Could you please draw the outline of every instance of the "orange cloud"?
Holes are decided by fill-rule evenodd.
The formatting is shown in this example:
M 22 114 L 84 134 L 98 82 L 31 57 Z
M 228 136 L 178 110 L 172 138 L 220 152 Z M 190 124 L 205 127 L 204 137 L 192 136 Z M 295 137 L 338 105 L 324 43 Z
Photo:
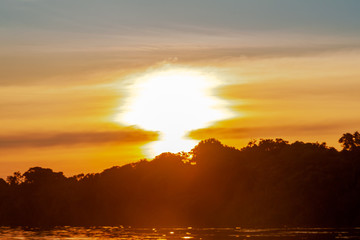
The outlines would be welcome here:
M 340 124 L 313 124 L 311 125 L 293 125 L 275 126 L 253 127 L 245 127 L 241 128 L 235 127 L 231 127 L 227 128 L 223 127 L 216 127 L 200 129 L 195 130 L 189 133 L 189 137 L 196 139 L 205 139 L 209 138 L 226 139 L 249 139 L 259 137 L 269 137 L 271 138 L 280 137 L 284 135 L 291 136 L 291 135 L 312 134 L 323 134 L 326 132 L 337 132 L 342 125 Z
M 88 132 L 75 132 L 53 133 L 29 133 L 16 135 L 0 136 L 0 148 L 25 148 L 48 147 L 56 146 L 75 145 L 95 145 L 108 143 L 121 145 L 131 143 L 141 143 L 158 140 L 158 133 L 149 131 L 145 131 L 138 129 L 129 128 L 124 130 L 116 131 Z

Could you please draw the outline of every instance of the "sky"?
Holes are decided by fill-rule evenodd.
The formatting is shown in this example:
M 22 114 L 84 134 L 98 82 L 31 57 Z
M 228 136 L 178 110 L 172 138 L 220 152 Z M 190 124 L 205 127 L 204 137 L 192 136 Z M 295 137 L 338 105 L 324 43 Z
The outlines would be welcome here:
M 360 130 L 360 113 L 358 109 L 360 98 L 360 0 L 224 0 L 220 1 L 208 0 L 130 0 L 0 0 L 0 177 L 6 177 L 16 171 L 23 172 L 34 166 L 48 167 L 69 175 L 101 171 L 106 168 L 154 157 L 153 146 L 170 133 L 162 127 L 166 123 L 169 129 L 175 129 L 184 122 L 190 122 L 183 128 L 183 140 L 190 146 L 201 140 L 214 137 L 226 144 L 240 148 L 255 139 L 280 137 L 290 141 L 325 142 L 329 145 L 341 149 L 338 140 L 343 133 Z M 165 89 L 157 85 L 157 77 L 172 73 L 168 81 L 177 81 L 176 75 L 186 79 L 176 83 L 177 89 Z M 122 120 L 130 112 L 136 112 L 137 120 Z M 141 86 L 146 86 L 147 98 L 139 97 Z M 148 105 L 138 107 L 139 98 Z M 165 101 L 171 103 L 173 108 L 163 105 Z M 161 125 L 148 124 L 150 120 Z M 169 144 L 160 149 L 165 152 Z M 211 111 L 223 114 L 215 116 Z M 207 85 L 201 86 L 204 78 Z M 175 141 L 173 145 L 183 146 Z

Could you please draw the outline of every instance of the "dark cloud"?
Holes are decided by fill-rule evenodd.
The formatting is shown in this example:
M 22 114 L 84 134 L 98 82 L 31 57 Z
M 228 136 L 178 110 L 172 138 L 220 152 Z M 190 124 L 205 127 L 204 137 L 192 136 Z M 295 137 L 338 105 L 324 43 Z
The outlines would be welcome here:
M 81 145 L 93 145 L 109 143 L 113 144 L 117 144 L 121 145 L 130 143 L 155 141 L 158 137 L 158 133 L 156 132 L 145 131 L 137 129 L 123 129 L 125 130 L 113 131 L 89 132 L 76 132 L 54 133 L 30 133 L 4 136 L 0 136 L 0 149 L 5 148 L 46 147 L 58 146 Z
M 276 137 L 298 135 L 304 134 L 313 136 L 317 134 L 324 135 L 324 133 L 336 133 L 344 125 L 338 124 L 314 124 L 312 125 L 293 125 L 275 126 L 255 127 L 233 128 L 215 128 L 217 127 L 210 128 L 198 129 L 193 131 L 189 133 L 189 137 L 200 140 L 209 138 L 226 139 L 245 139 L 263 137 L 268 137 L 272 138 Z

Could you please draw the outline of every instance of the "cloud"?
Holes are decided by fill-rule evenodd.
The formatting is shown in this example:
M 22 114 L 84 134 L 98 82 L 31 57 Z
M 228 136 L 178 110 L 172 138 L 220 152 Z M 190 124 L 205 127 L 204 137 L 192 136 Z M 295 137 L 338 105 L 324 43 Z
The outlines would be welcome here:
M 183 50 L 177 57 L 181 60 L 209 60 L 229 58 L 261 59 L 273 58 L 292 57 L 298 57 L 318 55 L 320 54 L 358 50 L 360 49 L 360 44 L 317 44 L 319 45 L 297 46 L 285 46 L 281 47 L 273 46 L 263 47 L 259 46 L 245 47 L 221 47 L 203 48 Z
M 60 146 L 83 145 L 111 144 L 120 145 L 154 141 L 158 139 L 158 132 L 145 131 L 138 129 L 129 128 L 124 130 L 116 131 L 86 132 L 74 132 L 52 133 L 30 133 L 4 136 L 0 136 L 0 148 L 28 148 L 47 147 Z
M 284 136 L 284 135 L 289 136 L 300 135 L 304 134 L 307 135 L 312 134 L 337 133 L 339 129 L 343 125 L 339 124 L 310 124 L 308 125 L 293 125 L 275 126 L 253 127 L 247 127 L 239 128 L 235 127 L 223 128 L 224 127 L 219 128 L 215 127 L 211 128 L 198 129 L 190 132 L 188 136 L 193 139 L 198 139 L 198 140 L 210 138 L 225 139 L 238 139 L 263 138 L 268 137 L 272 138 Z
M 203 47 L 193 46 L 182 46 L 164 47 L 159 43 L 155 43 L 147 47 L 124 47 L 124 49 L 119 49 L 115 47 L 108 49 L 88 49 L 85 51 L 68 50 L 58 51 L 60 50 L 47 51 L 37 50 L 29 51 L 25 49 L 20 52 L 10 48 L 9 52 L 0 54 L 0 86 L 33 85 L 75 85 L 87 83 L 88 84 L 102 82 L 106 79 L 112 79 L 115 75 L 117 78 L 123 77 L 135 70 L 143 70 L 166 60 L 176 58 L 178 63 L 183 64 L 203 63 L 210 64 L 214 64 L 228 62 L 232 60 L 249 60 L 290 57 L 292 58 L 325 54 L 329 53 L 346 52 L 356 51 L 360 49 L 360 44 L 324 44 L 296 46 L 240 46 L 235 46 L 225 47 L 227 43 L 220 43 L 220 46 L 206 45 L 205 42 Z
M 309 99 L 313 100 L 315 98 L 346 100 L 354 100 L 358 101 L 360 97 L 358 93 L 360 86 L 360 84 L 355 77 L 348 73 L 346 73 L 342 76 L 327 76 L 324 72 L 324 76 L 316 78 L 310 76 L 306 79 L 305 77 L 299 77 L 298 81 L 292 80 L 297 78 L 292 76 L 282 81 L 278 80 L 274 81 L 249 83 L 226 85 L 219 89 L 218 93 L 228 99 L 252 99 L 269 101 L 270 100 L 280 100 Z

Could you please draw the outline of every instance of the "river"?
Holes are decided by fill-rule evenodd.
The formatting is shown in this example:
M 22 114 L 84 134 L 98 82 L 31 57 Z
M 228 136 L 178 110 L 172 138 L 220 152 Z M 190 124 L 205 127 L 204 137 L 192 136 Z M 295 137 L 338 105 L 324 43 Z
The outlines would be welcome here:
M 12 239 L 31 240 L 71 240 L 77 239 L 82 240 L 93 240 L 97 239 L 101 240 L 120 239 L 143 239 L 150 240 L 154 239 L 159 240 L 171 239 L 186 240 L 204 240 L 208 239 L 215 240 L 249 239 L 266 240 L 314 240 L 343 239 L 360 239 L 360 228 L 345 228 L 341 229 L 335 228 L 274 228 L 254 229 L 235 227 L 237 228 L 193 228 L 189 227 L 185 228 L 134 228 L 127 226 L 120 226 L 116 227 L 57 227 L 49 229 L 26 228 L 20 227 L 15 228 L 5 227 L 0 227 L 0 240 Z

